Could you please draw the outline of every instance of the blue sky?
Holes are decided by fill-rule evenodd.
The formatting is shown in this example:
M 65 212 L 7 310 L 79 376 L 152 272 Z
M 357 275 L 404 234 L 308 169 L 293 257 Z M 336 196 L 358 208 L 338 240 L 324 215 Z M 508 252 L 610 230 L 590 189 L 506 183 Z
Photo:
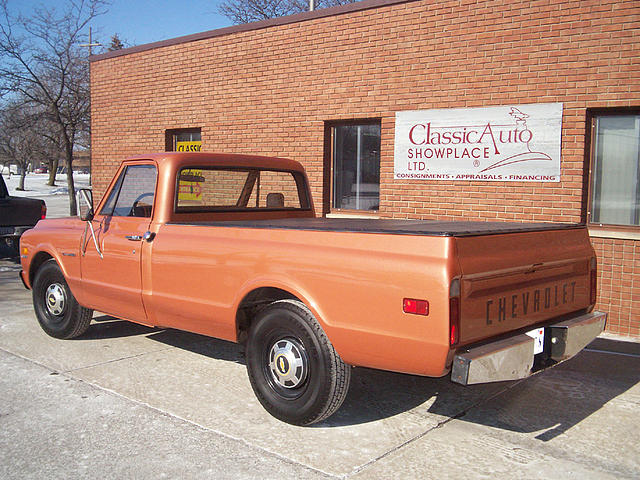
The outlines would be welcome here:
M 104 43 L 108 44 L 112 35 L 116 32 L 126 45 L 138 45 L 215 29 L 231 25 L 231 21 L 216 13 L 219 0 L 112 0 L 107 13 L 94 19 L 91 25 L 93 29 L 94 36 Z M 67 3 L 63 0 L 9 0 L 9 6 L 14 11 L 19 10 L 25 15 L 29 15 L 33 8 L 39 5 L 52 6 L 63 6 Z

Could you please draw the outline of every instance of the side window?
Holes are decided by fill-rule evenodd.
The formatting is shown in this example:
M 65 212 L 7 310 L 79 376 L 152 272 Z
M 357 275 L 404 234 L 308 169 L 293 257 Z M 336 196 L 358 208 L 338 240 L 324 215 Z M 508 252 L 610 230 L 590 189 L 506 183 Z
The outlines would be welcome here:
M 100 214 L 106 215 L 151 218 L 154 200 L 156 179 L 156 168 L 152 165 L 134 165 L 126 168 L 119 177 Z
M 120 175 L 117 180 L 106 201 L 103 207 L 100 212 L 101 215 L 112 215 L 115 204 L 120 190 L 122 185 L 123 180 L 127 170 L 125 169 Z

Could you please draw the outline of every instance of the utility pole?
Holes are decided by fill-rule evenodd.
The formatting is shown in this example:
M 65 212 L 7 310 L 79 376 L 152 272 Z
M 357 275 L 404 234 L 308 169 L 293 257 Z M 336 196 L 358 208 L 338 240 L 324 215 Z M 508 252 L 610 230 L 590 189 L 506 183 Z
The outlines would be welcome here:
M 92 47 L 97 46 L 102 46 L 102 44 L 100 43 L 94 43 L 92 37 L 92 29 L 90 26 L 89 32 L 89 36 L 88 43 L 84 44 L 80 44 L 81 47 L 88 47 L 89 55 L 90 57 L 92 54 Z
M 309 11 L 314 11 L 315 7 L 315 0 L 309 0 Z
M 92 32 L 92 28 L 90 26 L 89 30 L 89 34 L 88 43 L 84 44 L 80 44 L 81 47 L 88 47 L 89 57 L 92 55 L 92 47 L 97 46 L 102 46 L 102 44 L 98 42 L 93 42 Z M 89 159 L 89 184 L 91 187 L 92 183 L 92 163 L 91 154 L 90 152 Z

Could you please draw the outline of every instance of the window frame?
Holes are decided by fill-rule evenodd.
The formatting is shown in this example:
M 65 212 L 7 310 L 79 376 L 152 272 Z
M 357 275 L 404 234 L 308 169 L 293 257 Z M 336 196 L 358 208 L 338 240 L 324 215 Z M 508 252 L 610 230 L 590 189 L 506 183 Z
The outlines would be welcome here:
M 155 199 L 157 194 L 158 184 L 158 168 L 156 164 L 151 162 L 145 162 L 143 163 L 127 163 L 122 166 L 109 189 L 98 207 L 99 211 L 98 215 L 105 217 L 118 218 L 145 218 L 150 220 L 153 218 L 155 209 Z M 120 196 L 125 178 L 130 168 L 135 168 L 137 167 L 153 167 L 155 175 L 153 196 L 154 200 L 152 203 L 150 215 L 142 217 L 129 215 L 125 216 L 121 215 L 113 215 Z M 113 206 L 108 214 L 105 209 L 112 195 L 115 195 Z
M 169 129 L 165 130 L 165 151 L 170 152 L 177 151 L 175 148 L 175 136 L 179 134 L 191 134 L 198 133 L 200 136 L 200 141 L 202 145 L 202 127 L 189 127 L 187 128 L 181 128 Z
M 583 215 L 583 222 L 585 222 L 593 236 L 599 236 L 598 233 L 613 232 L 618 232 L 623 236 L 626 234 L 633 236 L 640 234 L 640 225 L 633 225 L 611 224 L 592 221 L 592 212 L 594 196 L 595 165 L 596 145 L 596 133 L 597 118 L 602 117 L 610 117 L 636 115 L 640 115 L 640 107 L 615 107 L 613 108 L 595 108 L 587 109 L 586 113 L 585 152 L 585 173 L 583 181 L 583 200 L 584 204 Z
M 334 175 L 333 158 L 333 128 L 341 126 L 360 126 L 377 125 L 380 129 L 380 163 L 379 167 L 381 176 L 382 157 L 381 153 L 382 147 L 382 118 L 378 117 L 369 117 L 364 118 L 333 120 L 324 121 L 323 189 L 322 210 L 322 216 L 334 213 L 349 215 L 354 215 L 372 217 L 378 217 L 381 208 L 374 210 L 342 209 L 332 207 L 333 203 L 334 188 L 333 179 Z M 380 178 L 379 183 L 379 188 L 382 183 Z
M 300 172 L 291 170 L 272 168 L 258 167 L 214 166 L 192 165 L 186 164 L 181 166 L 176 172 L 174 191 L 173 214 L 194 214 L 237 213 L 272 212 L 277 211 L 300 212 L 311 211 L 311 200 L 309 197 L 309 189 L 304 175 Z M 178 198 L 180 182 L 180 173 L 185 170 L 195 170 L 193 169 L 216 171 L 220 170 L 233 171 L 238 171 L 250 173 L 253 171 L 263 171 L 289 173 L 293 178 L 298 192 L 300 204 L 300 208 L 285 207 L 253 208 L 241 207 L 232 207 L 227 208 L 215 207 L 211 208 L 192 206 L 178 206 Z

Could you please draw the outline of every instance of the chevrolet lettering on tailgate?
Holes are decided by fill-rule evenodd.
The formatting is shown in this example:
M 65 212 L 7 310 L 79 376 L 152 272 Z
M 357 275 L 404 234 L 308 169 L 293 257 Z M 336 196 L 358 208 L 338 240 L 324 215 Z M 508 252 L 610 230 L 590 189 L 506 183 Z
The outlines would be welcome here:
M 559 284 L 541 289 L 536 289 L 488 300 L 486 302 L 486 324 L 490 325 L 496 322 L 503 322 L 509 319 L 514 319 L 518 317 L 526 316 L 530 313 L 536 313 L 546 310 L 551 310 L 557 307 L 575 303 L 576 297 L 576 281 Z

